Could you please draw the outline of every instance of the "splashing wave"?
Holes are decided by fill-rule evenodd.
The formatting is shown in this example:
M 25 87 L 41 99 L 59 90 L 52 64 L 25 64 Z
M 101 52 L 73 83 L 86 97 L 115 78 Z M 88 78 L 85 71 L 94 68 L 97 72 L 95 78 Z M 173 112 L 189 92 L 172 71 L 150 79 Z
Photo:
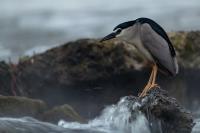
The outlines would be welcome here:
M 105 108 L 100 116 L 90 121 L 86 124 L 83 124 L 75 122 L 67 122 L 63 120 L 59 121 L 58 125 L 68 129 L 84 130 L 88 130 L 100 132 L 111 133 L 150 133 L 150 131 L 148 125 L 149 125 L 147 120 L 143 114 L 138 110 L 136 109 L 141 105 L 138 103 L 130 103 L 130 100 L 129 102 L 128 97 L 123 97 L 116 105 L 112 105 Z M 134 110 L 134 112 L 131 112 L 131 110 Z

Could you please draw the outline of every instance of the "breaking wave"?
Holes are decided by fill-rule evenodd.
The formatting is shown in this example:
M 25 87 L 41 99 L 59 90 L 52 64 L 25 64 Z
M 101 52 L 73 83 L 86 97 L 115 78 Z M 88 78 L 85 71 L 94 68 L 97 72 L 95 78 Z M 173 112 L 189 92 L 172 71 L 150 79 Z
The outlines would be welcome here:
M 100 116 L 90 121 L 86 124 L 83 124 L 75 122 L 67 122 L 63 120 L 59 121 L 58 125 L 68 129 L 79 130 L 84 130 L 101 132 L 110 133 L 150 133 L 149 125 L 148 121 L 142 113 L 138 110 L 137 110 L 140 105 L 139 103 L 130 103 L 130 100 L 129 102 L 128 97 L 123 97 L 116 105 L 112 105 L 105 108 Z M 135 111 L 130 111 L 133 110 Z

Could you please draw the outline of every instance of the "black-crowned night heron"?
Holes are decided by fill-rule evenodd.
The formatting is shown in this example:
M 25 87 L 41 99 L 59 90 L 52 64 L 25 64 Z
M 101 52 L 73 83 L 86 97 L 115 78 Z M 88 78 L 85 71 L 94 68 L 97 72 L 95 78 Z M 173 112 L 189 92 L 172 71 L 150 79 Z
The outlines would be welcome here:
M 125 22 L 120 24 L 114 28 L 113 32 L 102 39 L 101 42 L 112 39 L 113 38 L 118 38 L 128 43 L 133 45 L 140 51 L 144 58 L 146 60 L 153 66 L 152 71 L 148 82 L 144 89 L 140 95 L 140 97 L 142 97 L 146 95 L 147 91 L 156 86 L 158 86 L 155 82 L 158 68 L 163 72 L 169 75 L 174 76 L 178 73 L 178 66 L 176 58 L 176 54 L 171 42 L 170 41 L 166 33 L 163 28 L 154 21 L 150 19 L 146 18 L 138 18 L 138 19 L 131 21 Z

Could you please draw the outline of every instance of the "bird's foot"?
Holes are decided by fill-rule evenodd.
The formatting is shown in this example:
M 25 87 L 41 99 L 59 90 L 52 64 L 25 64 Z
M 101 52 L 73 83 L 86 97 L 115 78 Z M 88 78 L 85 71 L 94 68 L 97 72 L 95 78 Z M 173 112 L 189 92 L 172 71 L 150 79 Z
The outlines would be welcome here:
M 161 87 L 157 84 L 151 84 L 148 90 L 148 91 L 154 88 L 159 88 Z
M 147 91 L 151 85 L 149 82 L 145 87 L 142 92 L 137 95 L 140 97 L 144 97 L 146 95 Z
M 156 88 L 160 88 L 161 87 L 157 84 L 148 84 L 142 92 L 142 93 L 139 94 L 139 97 L 143 97 L 147 95 L 147 92 L 151 90 L 152 89 Z
M 147 90 L 145 88 L 140 94 L 139 92 L 139 96 L 140 98 L 143 97 L 147 95 Z

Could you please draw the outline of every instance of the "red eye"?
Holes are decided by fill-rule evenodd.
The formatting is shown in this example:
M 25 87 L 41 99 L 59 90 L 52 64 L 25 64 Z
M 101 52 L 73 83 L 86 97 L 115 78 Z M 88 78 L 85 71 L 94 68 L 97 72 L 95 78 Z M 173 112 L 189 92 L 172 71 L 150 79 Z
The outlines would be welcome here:
M 123 30 L 119 28 L 120 29 L 117 29 L 116 33 L 118 34 Z

